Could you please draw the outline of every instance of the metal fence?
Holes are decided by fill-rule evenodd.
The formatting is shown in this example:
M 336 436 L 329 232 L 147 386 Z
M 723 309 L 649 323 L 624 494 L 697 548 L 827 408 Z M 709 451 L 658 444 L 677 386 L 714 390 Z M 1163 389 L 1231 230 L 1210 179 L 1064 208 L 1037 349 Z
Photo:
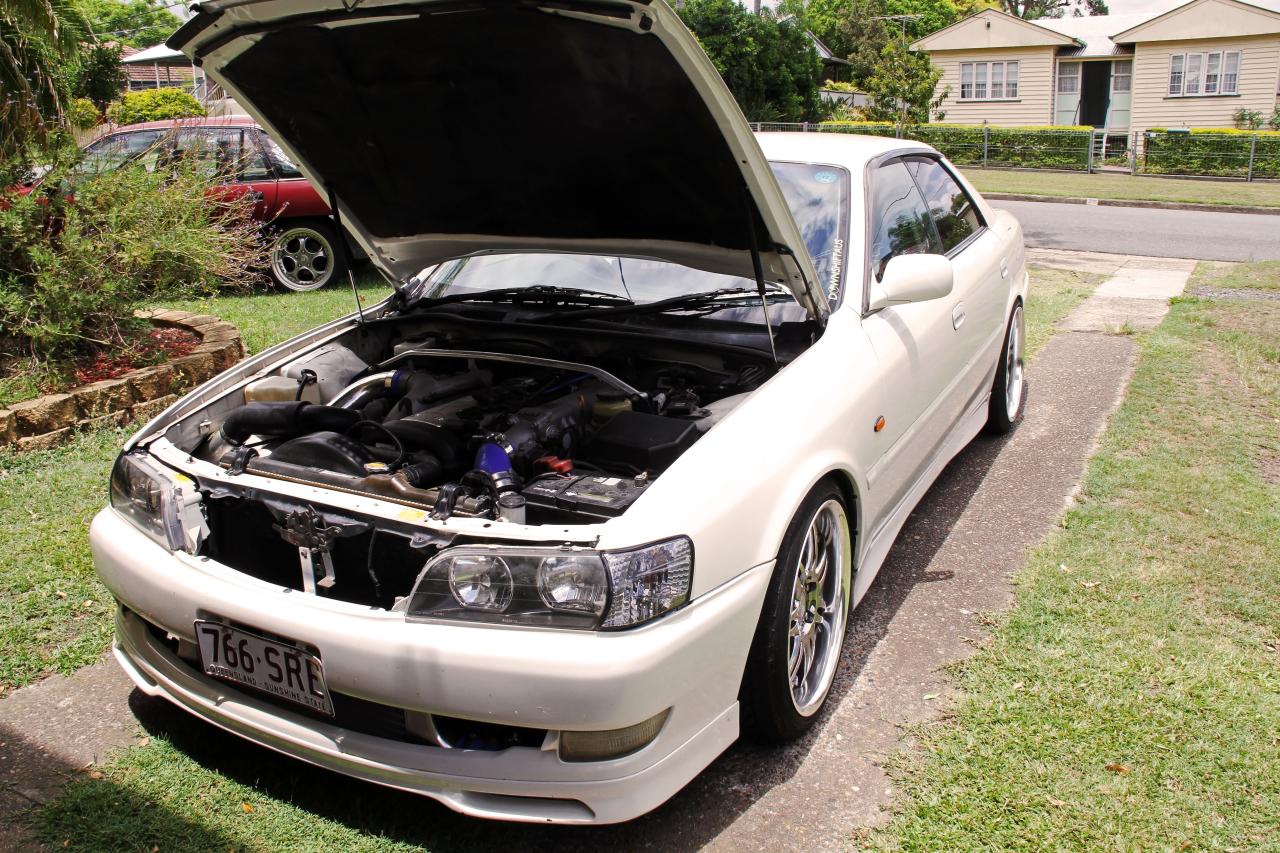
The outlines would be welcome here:
M 827 132 L 910 138 L 932 145 L 958 165 L 1077 171 L 1244 179 L 1280 179 L 1280 134 L 1233 132 L 1214 133 L 1167 130 L 1128 133 L 1087 129 L 978 127 L 940 124 L 909 126 L 903 132 L 889 123 L 754 123 L 756 131 Z

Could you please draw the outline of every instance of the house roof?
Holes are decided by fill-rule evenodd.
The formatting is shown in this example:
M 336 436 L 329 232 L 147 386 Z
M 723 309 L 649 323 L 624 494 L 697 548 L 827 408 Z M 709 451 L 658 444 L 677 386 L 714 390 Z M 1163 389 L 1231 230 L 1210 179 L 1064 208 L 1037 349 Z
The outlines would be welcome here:
M 993 9 L 984 10 L 921 39 L 911 46 L 913 50 L 946 50 L 985 47 L 1025 46 L 1031 44 L 1057 45 L 1063 47 L 1060 55 L 1066 57 L 1107 57 L 1127 55 L 1132 52 L 1131 44 L 1152 33 L 1149 27 L 1190 11 L 1192 7 L 1211 4 L 1220 4 L 1245 13 L 1256 12 L 1265 18 L 1276 17 L 1280 22 L 1280 0 L 1168 0 L 1151 10 L 1139 13 L 1099 16 L 1044 18 L 1029 22 Z M 973 34 L 975 23 L 983 19 L 989 32 L 993 22 L 999 21 L 1006 34 L 1020 33 L 1017 40 L 999 44 L 967 43 L 964 34 Z M 1027 30 L 1017 30 L 1012 22 L 1058 37 L 1059 40 L 1027 41 Z M 1182 38 L 1200 37 L 1204 33 L 1198 28 L 1192 35 L 1178 34 Z
M 920 39 L 910 46 L 912 50 L 922 51 L 980 49 L 986 47 L 1082 46 L 1084 44 L 1070 36 L 1043 26 L 1043 21 L 1027 21 L 995 9 L 985 9 Z
M 1055 19 L 1041 19 L 1037 22 L 1042 26 L 1071 37 L 1082 43 L 1082 47 L 1064 51 L 1059 55 L 1085 57 L 1107 57 L 1131 53 L 1131 49 L 1119 45 L 1110 38 L 1111 34 L 1135 27 L 1151 18 L 1151 14 L 1128 14 L 1122 15 L 1075 17 L 1066 17 Z
M 1280 0 L 1192 0 L 1174 6 L 1161 13 L 1148 16 L 1147 20 L 1116 32 L 1112 39 L 1118 42 L 1173 40 L 1187 38 L 1186 29 L 1194 30 L 1194 37 L 1209 37 L 1280 32 Z M 1185 16 L 1189 18 L 1180 27 L 1174 20 Z M 1217 7 L 1207 11 L 1207 17 L 1199 9 L 1206 6 Z
M 121 64 L 129 82 L 145 83 L 155 85 L 158 73 L 161 81 L 169 82 L 173 81 L 190 82 L 194 79 L 194 73 L 189 60 L 184 59 L 185 64 L 176 64 L 158 59 L 149 61 L 145 58 L 141 60 L 134 58 L 146 53 L 135 48 L 124 46 L 121 53 Z

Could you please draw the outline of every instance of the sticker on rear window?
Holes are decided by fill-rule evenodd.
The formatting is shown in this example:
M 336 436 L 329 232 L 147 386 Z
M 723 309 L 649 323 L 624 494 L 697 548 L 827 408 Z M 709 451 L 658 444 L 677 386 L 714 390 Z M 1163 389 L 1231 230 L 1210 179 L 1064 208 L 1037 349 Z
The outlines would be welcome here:
M 819 171 L 814 174 L 814 179 L 820 183 L 829 184 L 836 182 L 839 179 L 837 173 L 829 171 Z

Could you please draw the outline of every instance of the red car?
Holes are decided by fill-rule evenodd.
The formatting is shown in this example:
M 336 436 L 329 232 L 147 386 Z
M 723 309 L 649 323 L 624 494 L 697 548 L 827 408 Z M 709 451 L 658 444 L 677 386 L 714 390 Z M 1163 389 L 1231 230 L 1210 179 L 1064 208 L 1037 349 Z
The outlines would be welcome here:
M 129 163 L 142 164 L 149 170 L 181 156 L 214 157 L 235 179 L 225 187 L 229 193 L 250 192 L 257 201 L 253 216 L 267 224 L 272 239 L 270 272 L 280 286 L 296 291 L 321 289 L 346 271 L 327 203 L 304 178 L 298 168 L 250 117 L 242 116 L 215 118 L 171 120 L 134 124 L 115 129 L 84 147 L 88 171 L 101 171 Z

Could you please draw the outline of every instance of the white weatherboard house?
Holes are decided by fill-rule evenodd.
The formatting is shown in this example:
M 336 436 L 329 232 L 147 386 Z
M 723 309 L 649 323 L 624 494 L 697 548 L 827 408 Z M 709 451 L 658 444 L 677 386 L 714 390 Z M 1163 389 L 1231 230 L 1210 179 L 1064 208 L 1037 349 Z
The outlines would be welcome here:
M 1004 126 L 1089 125 L 1111 132 L 1141 131 L 1150 128 L 1231 127 L 1233 113 L 1242 108 L 1271 116 L 1280 90 L 1280 0 L 1194 0 L 1160 14 L 1100 16 L 1027 21 L 993 10 L 985 10 L 917 41 L 911 48 L 927 52 L 944 74 L 938 86 L 951 88 L 943 107 L 946 123 Z

